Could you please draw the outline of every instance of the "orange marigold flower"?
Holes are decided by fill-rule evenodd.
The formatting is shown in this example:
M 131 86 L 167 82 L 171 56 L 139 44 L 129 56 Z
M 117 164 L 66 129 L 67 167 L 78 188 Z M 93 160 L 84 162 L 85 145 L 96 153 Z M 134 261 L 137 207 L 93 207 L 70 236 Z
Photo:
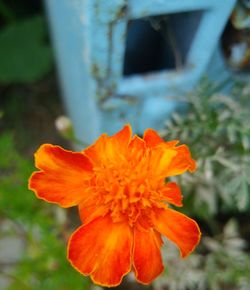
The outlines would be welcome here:
M 172 209 L 168 205 L 182 206 L 182 198 L 180 189 L 175 182 L 166 182 L 166 177 L 182 174 L 186 171 L 195 171 L 196 163 L 191 157 L 188 147 L 184 145 L 177 146 L 178 141 L 164 142 L 153 129 L 147 129 L 142 139 L 136 135 L 132 137 L 131 127 L 127 124 L 121 131 L 110 137 L 105 134 L 101 135 L 95 144 L 78 153 L 64 150 L 60 147 L 47 144 L 41 146 L 35 155 L 35 163 L 39 171 L 33 173 L 29 182 L 29 188 L 34 191 L 37 197 L 64 207 L 78 206 L 81 219 L 83 224 L 72 234 L 68 244 L 68 259 L 75 268 L 84 275 L 89 275 L 96 284 L 107 286 L 117 286 L 125 275 L 133 270 L 138 281 L 144 284 L 152 282 L 163 270 L 162 260 L 160 250 L 163 242 L 161 236 L 165 236 L 177 245 L 183 258 L 191 253 L 199 242 L 200 238 L 200 231 L 196 222 L 187 216 Z

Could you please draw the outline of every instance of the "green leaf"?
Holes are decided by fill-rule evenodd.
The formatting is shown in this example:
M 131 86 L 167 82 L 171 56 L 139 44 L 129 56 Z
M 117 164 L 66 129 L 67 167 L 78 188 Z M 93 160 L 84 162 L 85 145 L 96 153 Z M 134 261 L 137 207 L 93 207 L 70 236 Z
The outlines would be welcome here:
M 246 178 L 245 179 L 244 176 L 241 179 L 241 183 L 240 187 L 239 192 L 236 196 L 237 204 L 239 210 L 243 211 L 247 209 L 248 209 L 249 201 L 249 193 L 248 184 Z
M 46 44 L 45 39 L 47 33 L 44 18 L 40 16 L 36 16 L 26 20 L 15 23 L 4 28 L 0 33 L 0 82 L 6 83 L 13 82 L 32 82 L 40 79 L 49 72 L 52 66 L 52 56 L 50 47 Z

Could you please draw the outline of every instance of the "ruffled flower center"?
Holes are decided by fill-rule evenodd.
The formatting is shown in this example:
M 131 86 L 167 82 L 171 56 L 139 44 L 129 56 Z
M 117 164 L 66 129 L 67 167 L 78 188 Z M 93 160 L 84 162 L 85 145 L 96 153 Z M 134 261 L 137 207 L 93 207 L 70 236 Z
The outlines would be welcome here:
M 116 165 L 103 166 L 103 167 L 94 169 L 95 175 L 95 189 L 98 199 L 97 204 L 101 205 L 106 205 L 109 209 L 112 218 L 114 222 L 127 221 L 131 227 L 143 216 L 147 223 L 150 223 L 150 217 L 147 213 L 152 210 L 152 207 L 163 207 L 161 196 L 158 190 L 163 186 L 165 180 L 152 180 L 152 177 L 149 171 L 138 164 L 137 165 L 127 162 L 122 162 L 122 164 Z

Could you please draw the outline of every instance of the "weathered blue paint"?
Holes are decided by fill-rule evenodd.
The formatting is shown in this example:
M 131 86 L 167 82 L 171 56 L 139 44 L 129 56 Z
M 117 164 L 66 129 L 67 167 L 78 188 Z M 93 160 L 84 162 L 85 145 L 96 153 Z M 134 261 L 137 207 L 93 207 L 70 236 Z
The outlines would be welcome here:
M 50 23 L 51 33 L 53 40 L 62 92 L 66 106 L 75 128 L 76 135 L 87 142 L 91 142 L 96 137 L 100 130 L 99 123 L 100 124 L 97 104 L 94 96 L 96 83 L 93 79 L 90 73 L 91 61 L 90 55 L 91 51 L 90 46 L 91 43 L 86 39 L 92 39 L 91 30 L 91 22 L 89 13 L 85 12 L 89 10 L 89 3 L 81 0 L 48 0 L 46 3 Z
M 147 127 L 160 128 L 168 114 L 178 105 L 174 97 L 190 89 L 198 80 L 205 71 L 217 46 L 219 38 L 226 22 L 237 0 L 109 0 L 45 0 L 49 18 L 53 41 L 55 48 L 62 91 L 69 114 L 74 124 L 77 137 L 87 142 L 91 142 L 102 132 L 112 133 L 121 128 L 124 123 L 130 122 L 136 131 L 140 133 Z M 136 75 L 124 78 L 123 73 L 123 67 L 127 27 L 128 21 L 149 16 L 170 14 L 189 11 L 202 11 L 202 17 L 200 22 L 193 19 L 183 25 L 187 25 L 191 30 L 198 26 L 186 58 L 186 64 L 184 68 L 178 71 L 169 70 L 143 75 Z M 178 33 L 182 33 L 182 25 L 181 18 L 178 23 Z M 185 44 L 188 35 L 183 35 L 183 44 Z

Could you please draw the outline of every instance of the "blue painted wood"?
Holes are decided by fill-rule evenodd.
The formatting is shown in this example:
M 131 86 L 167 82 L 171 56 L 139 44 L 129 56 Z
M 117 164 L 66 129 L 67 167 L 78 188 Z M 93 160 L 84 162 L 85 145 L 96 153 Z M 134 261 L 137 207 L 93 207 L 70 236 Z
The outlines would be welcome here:
M 98 109 L 95 97 L 95 83 L 90 73 L 91 61 L 90 54 L 91 56 L 90 41 L 84 41 L 92 37 L 90 28 L 92 24 L 89 15 L 86 11 L 89 11 L 89 2 L 78 0 L 67 1 L 69 0 L 48 0 L 46 4 L 47 11 L 50 24 L 52 38 L 55 50 L 55 55 L 57 62 L 60 83 L 65 104 L 75 128 L 76 134 L 81 140 L 83 139 L 87 142 L 92 142 L 98 135 L 100 129 L 98 124 L 100 123 Z
M 209 1 L 205 0 L 172 0 L 168 1 L 164 0 L 128 0 L 129 12 L 132 18 L 139 18 L 147 16 L 158 15 L 188 11 L 192 11 L 197 10 L 215 8 L 213 7 L 219 3 L 224 1 L 217 1 L 213 0 Z
M 59 76 L 66 106 L 74 124 L 77 137 L 87 142 L 91 142 L 102 132 L 113 133 L 122 127 L 124 123 L 130 122 L 136 131 L 140 133 L 147 127 L 153 127 L 158 129 L 163 125 L 163 121 L 178 104 L 175 100 L 176 95 L 182 94 L 191 88 L 205 72 L 217 45 L 224 26 L 237 0 L 168 0 L 74 0 L 45 0 L 49 18 L 53 42 L 55 47 Z M 160 15 L 169 15 L 175 13 L 192 11 L 202 11 L 201 21 L 193 15 L 188 21 L 180 17 L 175 25 L 176 34 L 183 34 L 182 43 L 184 48 L 190 37 L 185 31 L 197 29 L 186 57 L 186 65 L 180 70 L 165 70 L 144 75 L 123 76 L 124 57 L 128 22 L 139 18 Z

